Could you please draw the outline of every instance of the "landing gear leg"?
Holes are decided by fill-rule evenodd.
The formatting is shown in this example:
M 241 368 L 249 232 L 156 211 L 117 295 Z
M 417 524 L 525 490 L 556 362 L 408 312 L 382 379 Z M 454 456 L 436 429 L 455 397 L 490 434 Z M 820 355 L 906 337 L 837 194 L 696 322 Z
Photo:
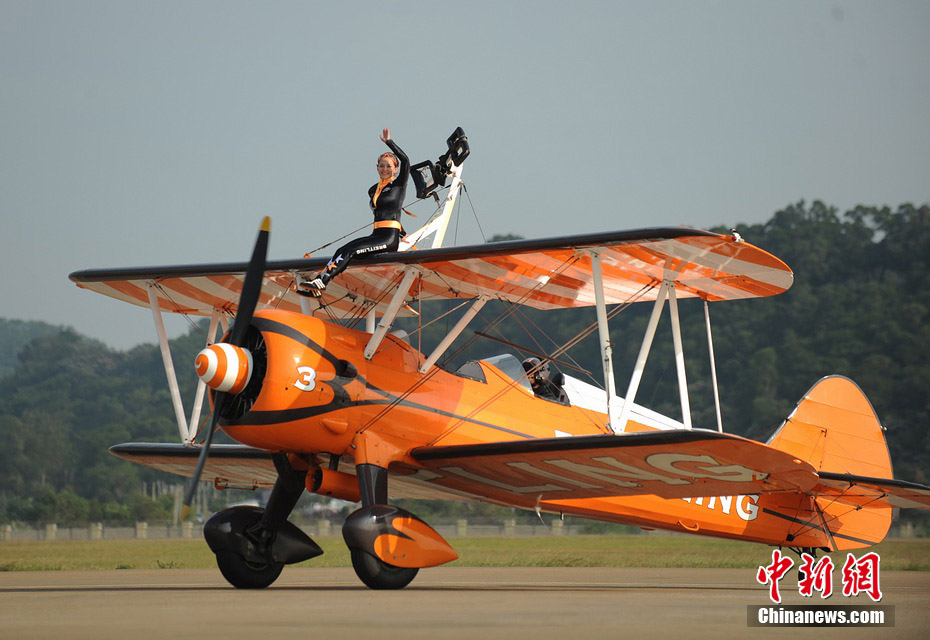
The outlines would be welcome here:
M 307 470 L 299 471 L 293 469 L 284 454 L 273 454 L 273 460 L 278 476 L 261 519 L 261 528 L 264 534 L 273 536 L 289 516 L 303 492 L 306 484 Z
M 230 584 L 238 588 L 265 588 L 275 581 L 286 564 L 294 563 L 320 555 L 322 551 L 315 543 L 287 519 L 301 495 L 305 485 L 306 471 L 293 470 L 284 454 L 275 454 L 272 458 L 279 475 L 265 510 L 254 507 L 235 507 L 218 512 L 205 524 L 204 531 L 208 544 L 215 554 L 221 572 Z
M 360 464 L 356 466 L 356 472 L 358 479 L 362 505 L 364 507 L 371 506 L 377 504 L 387 504 L 388 500 L 387 484 L 388 478 L 387 470 L 372 464 Z
M 366 549 L 370 544 L 359 544 L 358 535 L 352 532 L 352 516 L 349 517 L 343 531 L 350 549 L 353 568 L 364 584 L 373 589 L 401 589 L 411 582 L 420 569 L 398 567 L 385 562 Z M 369 507 L 387 506 L 387 470 L 372 464 L 361 464 L 356 466 L 362 505 L 363 509 L 355 513 L 357 514 Z

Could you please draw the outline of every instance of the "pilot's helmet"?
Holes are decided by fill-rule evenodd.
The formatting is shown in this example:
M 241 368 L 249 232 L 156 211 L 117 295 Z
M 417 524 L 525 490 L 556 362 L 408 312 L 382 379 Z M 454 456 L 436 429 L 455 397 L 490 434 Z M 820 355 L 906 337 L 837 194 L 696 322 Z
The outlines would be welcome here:
M 539 359 L 535 357 L 530 357 L 523 361 L 522 365 L 525 371 L 535 380 L 539 381 L 547 379 L 549 375 L 549 367 L 548 362 L 541 363 Z M 531 374 L 528 372 L 535 370 L 535 372 Z

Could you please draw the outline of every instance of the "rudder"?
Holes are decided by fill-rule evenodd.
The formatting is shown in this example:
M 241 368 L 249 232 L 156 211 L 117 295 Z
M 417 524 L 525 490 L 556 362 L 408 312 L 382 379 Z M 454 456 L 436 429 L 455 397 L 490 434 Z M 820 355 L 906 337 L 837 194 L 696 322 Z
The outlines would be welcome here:
M 833 375 L 822 378 L 809 389 L 791 414 L 768 441 L 768 445 L 808 462 L 819 471 L 875 478 L 893 478 L 890 456 L 884 436 L 884 430 L 867 397 L 855 382 L 843 376 Z M 890 527 L 892 509 L 884 504 L 857 508 L 828 496 L 810 496 L 830 530 L 832 546 L 838 550 L 868 547 L 882 540 Z
M 893 478 L 891 462 L 882 427 L 868 399 L 855 382 L 843 376 L 834 375 L 822 378 L 809 389 L 792 413 L 766 444 L 809 462 L 816 470 L 879 478 Z

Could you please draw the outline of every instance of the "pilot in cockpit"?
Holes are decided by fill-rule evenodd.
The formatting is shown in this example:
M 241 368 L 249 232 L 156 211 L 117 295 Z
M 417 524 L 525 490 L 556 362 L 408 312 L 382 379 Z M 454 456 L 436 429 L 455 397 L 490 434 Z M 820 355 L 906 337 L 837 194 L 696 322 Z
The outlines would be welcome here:
M 568 404 L 568 397 L 561 385 L 551 376 L 548 362 L 541 362 L 538 358 L 530 357 L 523 361 L 522 365 L 524 370 L 529 378 L 534 394 L 538 397 L 554 401 L 563 404 Z M 562 379 L 562 374 L 557 374 L 556 379 Z

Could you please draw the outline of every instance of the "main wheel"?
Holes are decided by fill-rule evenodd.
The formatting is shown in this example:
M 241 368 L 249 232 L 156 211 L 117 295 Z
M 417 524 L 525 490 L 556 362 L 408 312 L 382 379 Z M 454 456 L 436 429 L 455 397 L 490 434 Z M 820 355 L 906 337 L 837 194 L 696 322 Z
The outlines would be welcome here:
M 278 577 L 283 569 L 283 563 L 258 564 L 246 561 L 242 556 L 231 551 L 222 550 L 216 553 L 217 564 L 222 574 L 230 584 L 237 588 L 244 589 L 262 589 L 272 584 Z
M 404 568 L 393 566 L 362 550 L 353 548 L 351 552 L 352 565 L 357 575 L 370 589 L 401 589 L 408 585 L 418 573 L 419 568 Z

